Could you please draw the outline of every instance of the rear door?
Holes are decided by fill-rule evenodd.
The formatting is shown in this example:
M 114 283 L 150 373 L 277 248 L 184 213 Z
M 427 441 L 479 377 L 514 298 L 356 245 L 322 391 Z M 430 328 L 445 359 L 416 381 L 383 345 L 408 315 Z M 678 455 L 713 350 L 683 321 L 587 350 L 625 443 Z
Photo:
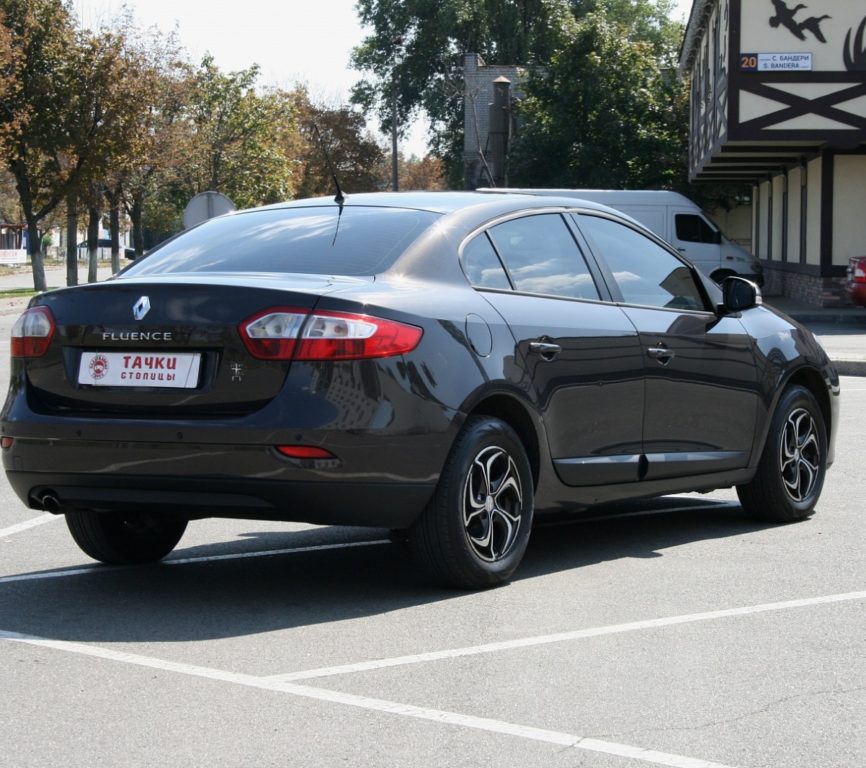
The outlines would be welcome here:
M 759 404 L 757 369 L 750 339 L 737 317 L 718 317 L 710 306 L 692 268 L 658 243 L 624 223 L 603 216 L 583 214 L 578 217 L 581 230 L 589 237 L 605 268 L 613 292 L 618 292 L 623 311 L 638 331 L 646 379 L 646 404 L 643 423 L 643 448 L 647 461 L 646 480 L 685 475 L 708 473 L 747 466 L 750 456 Z
M 505 375 L 526 391 L 543 415 L 550 449 L 558 475 L 564 483 L 575 486 L 638 481 L 643 413 L 642 357 L 635 329 L 620 308 L 601 300 L 600 275 L 590 270 L 565 219 L 558 212 L 510 219 L 476 236 L 463 248 L 463 266 L 471 282 L 507 322 L 515 339 L 515 354 Z

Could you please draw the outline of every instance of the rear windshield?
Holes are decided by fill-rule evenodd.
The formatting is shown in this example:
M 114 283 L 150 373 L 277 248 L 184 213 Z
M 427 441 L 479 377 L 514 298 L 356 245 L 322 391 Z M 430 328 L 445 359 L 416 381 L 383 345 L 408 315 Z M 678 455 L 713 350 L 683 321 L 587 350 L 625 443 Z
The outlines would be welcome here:
M 211 220 L 169 241 L 124 272 L 129 276 L 197 272 L 278 272 L 357 276 L 377 274 L 390 267 L 407 246 L 438 218 L 439 214 L 419 210 L 346 206 L 339 217 L 337 207 L 275 209 L 236 214 Z

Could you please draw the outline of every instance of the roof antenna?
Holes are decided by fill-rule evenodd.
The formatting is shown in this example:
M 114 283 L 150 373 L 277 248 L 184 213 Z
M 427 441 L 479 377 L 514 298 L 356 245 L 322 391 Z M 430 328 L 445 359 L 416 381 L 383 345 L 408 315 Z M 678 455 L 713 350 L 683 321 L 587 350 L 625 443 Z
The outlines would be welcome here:
M 336 194 L 333 201 L 338 204 L 341 215 L 346 196 L 344 195 L 340 185 L 332 162 L 317 125 L 314 121 L 311 125 L 315 133 L 331 174 L 336 190 Z

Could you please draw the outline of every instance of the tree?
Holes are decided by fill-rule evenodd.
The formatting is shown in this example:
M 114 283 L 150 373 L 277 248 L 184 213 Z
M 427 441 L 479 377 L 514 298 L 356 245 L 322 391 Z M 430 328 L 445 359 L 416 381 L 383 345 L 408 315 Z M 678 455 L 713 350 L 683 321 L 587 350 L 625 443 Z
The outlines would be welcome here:
M 423 158 L 411 157 L 402 164 L 402 188 L 409 190 L 442 190 L 446 187 L 444 175 L 444 162 L 439 158 L 429 154 Z
M 559 48 L 573 19 L 568 0 L 442 0 L 433 4 L 427 0 L 359 0 L 357 7 L 361 22 L 373 31 L 353 52 L 353 66 L 367 74 L 353 89 L 353 100 L 367 111 L 376 113 L 385 131 L 390 131 L 395 105 L 398 126 L 406 126 L 411 116 L 422 110 L 430 117 L 431 147 L 445 162 L 449 178 L 454 185 L 462 178 L 463 57 L 467 52 L 480 53 L 489 64 L 545 64 Z
M 670 0 L 571 0 L 572 8 L 576 19 L 581 19 L 593 13 L 603 13 L 609 22 L 618 25 L 630 42 L 643 42 L 649 44 L 660 67 L 676 67 L 680 45 L 683 37 L 683 29 L 681 24 L 671 19 L 674 3 Z
M 328 159 L 333 167 L 343 192 L 347 194 L 380 190 L 386 185 L 388 176 L 384 152 L 367 129 L 364 117 L 347 105 L 331 108 L 313 105 L 309 101 L 305 92 L 301 90 L 298 94 L 297 111 L 298 126 L 306 140 L 300 159 L 302 174 L 298 191 L 299 197 L 332 195 L 336 193 Z M 313 128 L 313 124 L 317 127 L 321 143 Z
M 633 27 L 614 21 L 602 10 L 589 14 L 576 24 L 571 40 L 551 60 L 544 72 L 535 72 L 527 87 L 528 95 L 519 110 L 524 125 L 514 145 L 509 172 L 512 183 L 528 186 L 627 188 L 672 188 L 685 184 L 687 140 L 687 95 L 684 88 L 661 68 L 659 53 L 651 42 L 642 41 Z
M 116 212 L 119 202 L 123 180 L 138 157 L 143 136 L 143 129 L 150 99 L 140 75 L 145 65 L 144 59 L 130 42 L 138 36 L 130 16 L 124 15 L 96 32 L 82 30 L 78 32 L 78 61 L 74 77 L 75 100 L 70 106 L 70 122 L 68 128 L 70 143 L 67 153 L 81 163 L 83 170 L 80 184 L 70 192 L 67 199 L 74 213 L 76 203 L 86 200 L 88 214 L 88 281 L 96 281 L 97 244 L 102 213 L 106 199 Z M 119 270 L 118 220 L 113 215 L 112 239 L 112 266 L 114 271 Z M 67 250 L 67 283 L 77 282 L 77 266 L 73 261 L 73 253 Z
M 33 265 L 34 288 L 44 290 L 46 286 L 40 242 L 39 223 L 56 208 L 81 175 L 82 163 L 66 154 L 69 147 L 67 106 L 75 97 L 73 86 L 76 44 L 73 24 L 68 10 L 61 0 L 0 0 L 0 11 L 12 52 L 6 54 L 1 78 L 6 96 L 0 103 L 0 149 L 3 163 L 15 178 L 21 209 L 27 226 L 29 254 Z
M 181 188 L 188 199 L 198 193 L 210 190 L 218 191 L 228 196 L 241 208 L 283 200 L 290 196 L 292 189 L 292 170 L 289 160 L 282 151 L 280 138 L 290 116 L 282 114 L 278 100 L 257 93 L 255 87 L 259 71 L 256 64 L 245 70 L 226 74 L 220 71 L 212 57 L 207 55 L 193 75 L 188 112 L 193 131 L 192 152 L 179 170 Z

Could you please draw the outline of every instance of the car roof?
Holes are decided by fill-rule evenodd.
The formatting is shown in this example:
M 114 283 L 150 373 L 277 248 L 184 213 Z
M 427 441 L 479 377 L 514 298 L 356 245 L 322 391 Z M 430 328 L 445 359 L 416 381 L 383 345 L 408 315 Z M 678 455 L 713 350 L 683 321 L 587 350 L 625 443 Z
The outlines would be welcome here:
M 572 208 L 577 206 L 601 210 L 610 210 L 605 206 L 589 201 L 579 201 L 572 197 L 542 197 L 532 194 L 459 191 L 406 191 L 347 194 L 343 203 L 343 207 L 378 207 L 414 209 L 444 214 L 479 206 L 503 211 L 558 207 Z M 333 197 L 318 197 L 284 202 L 249 210 L 271 210 L 285 208 L 312 207 L 339 207 Z

